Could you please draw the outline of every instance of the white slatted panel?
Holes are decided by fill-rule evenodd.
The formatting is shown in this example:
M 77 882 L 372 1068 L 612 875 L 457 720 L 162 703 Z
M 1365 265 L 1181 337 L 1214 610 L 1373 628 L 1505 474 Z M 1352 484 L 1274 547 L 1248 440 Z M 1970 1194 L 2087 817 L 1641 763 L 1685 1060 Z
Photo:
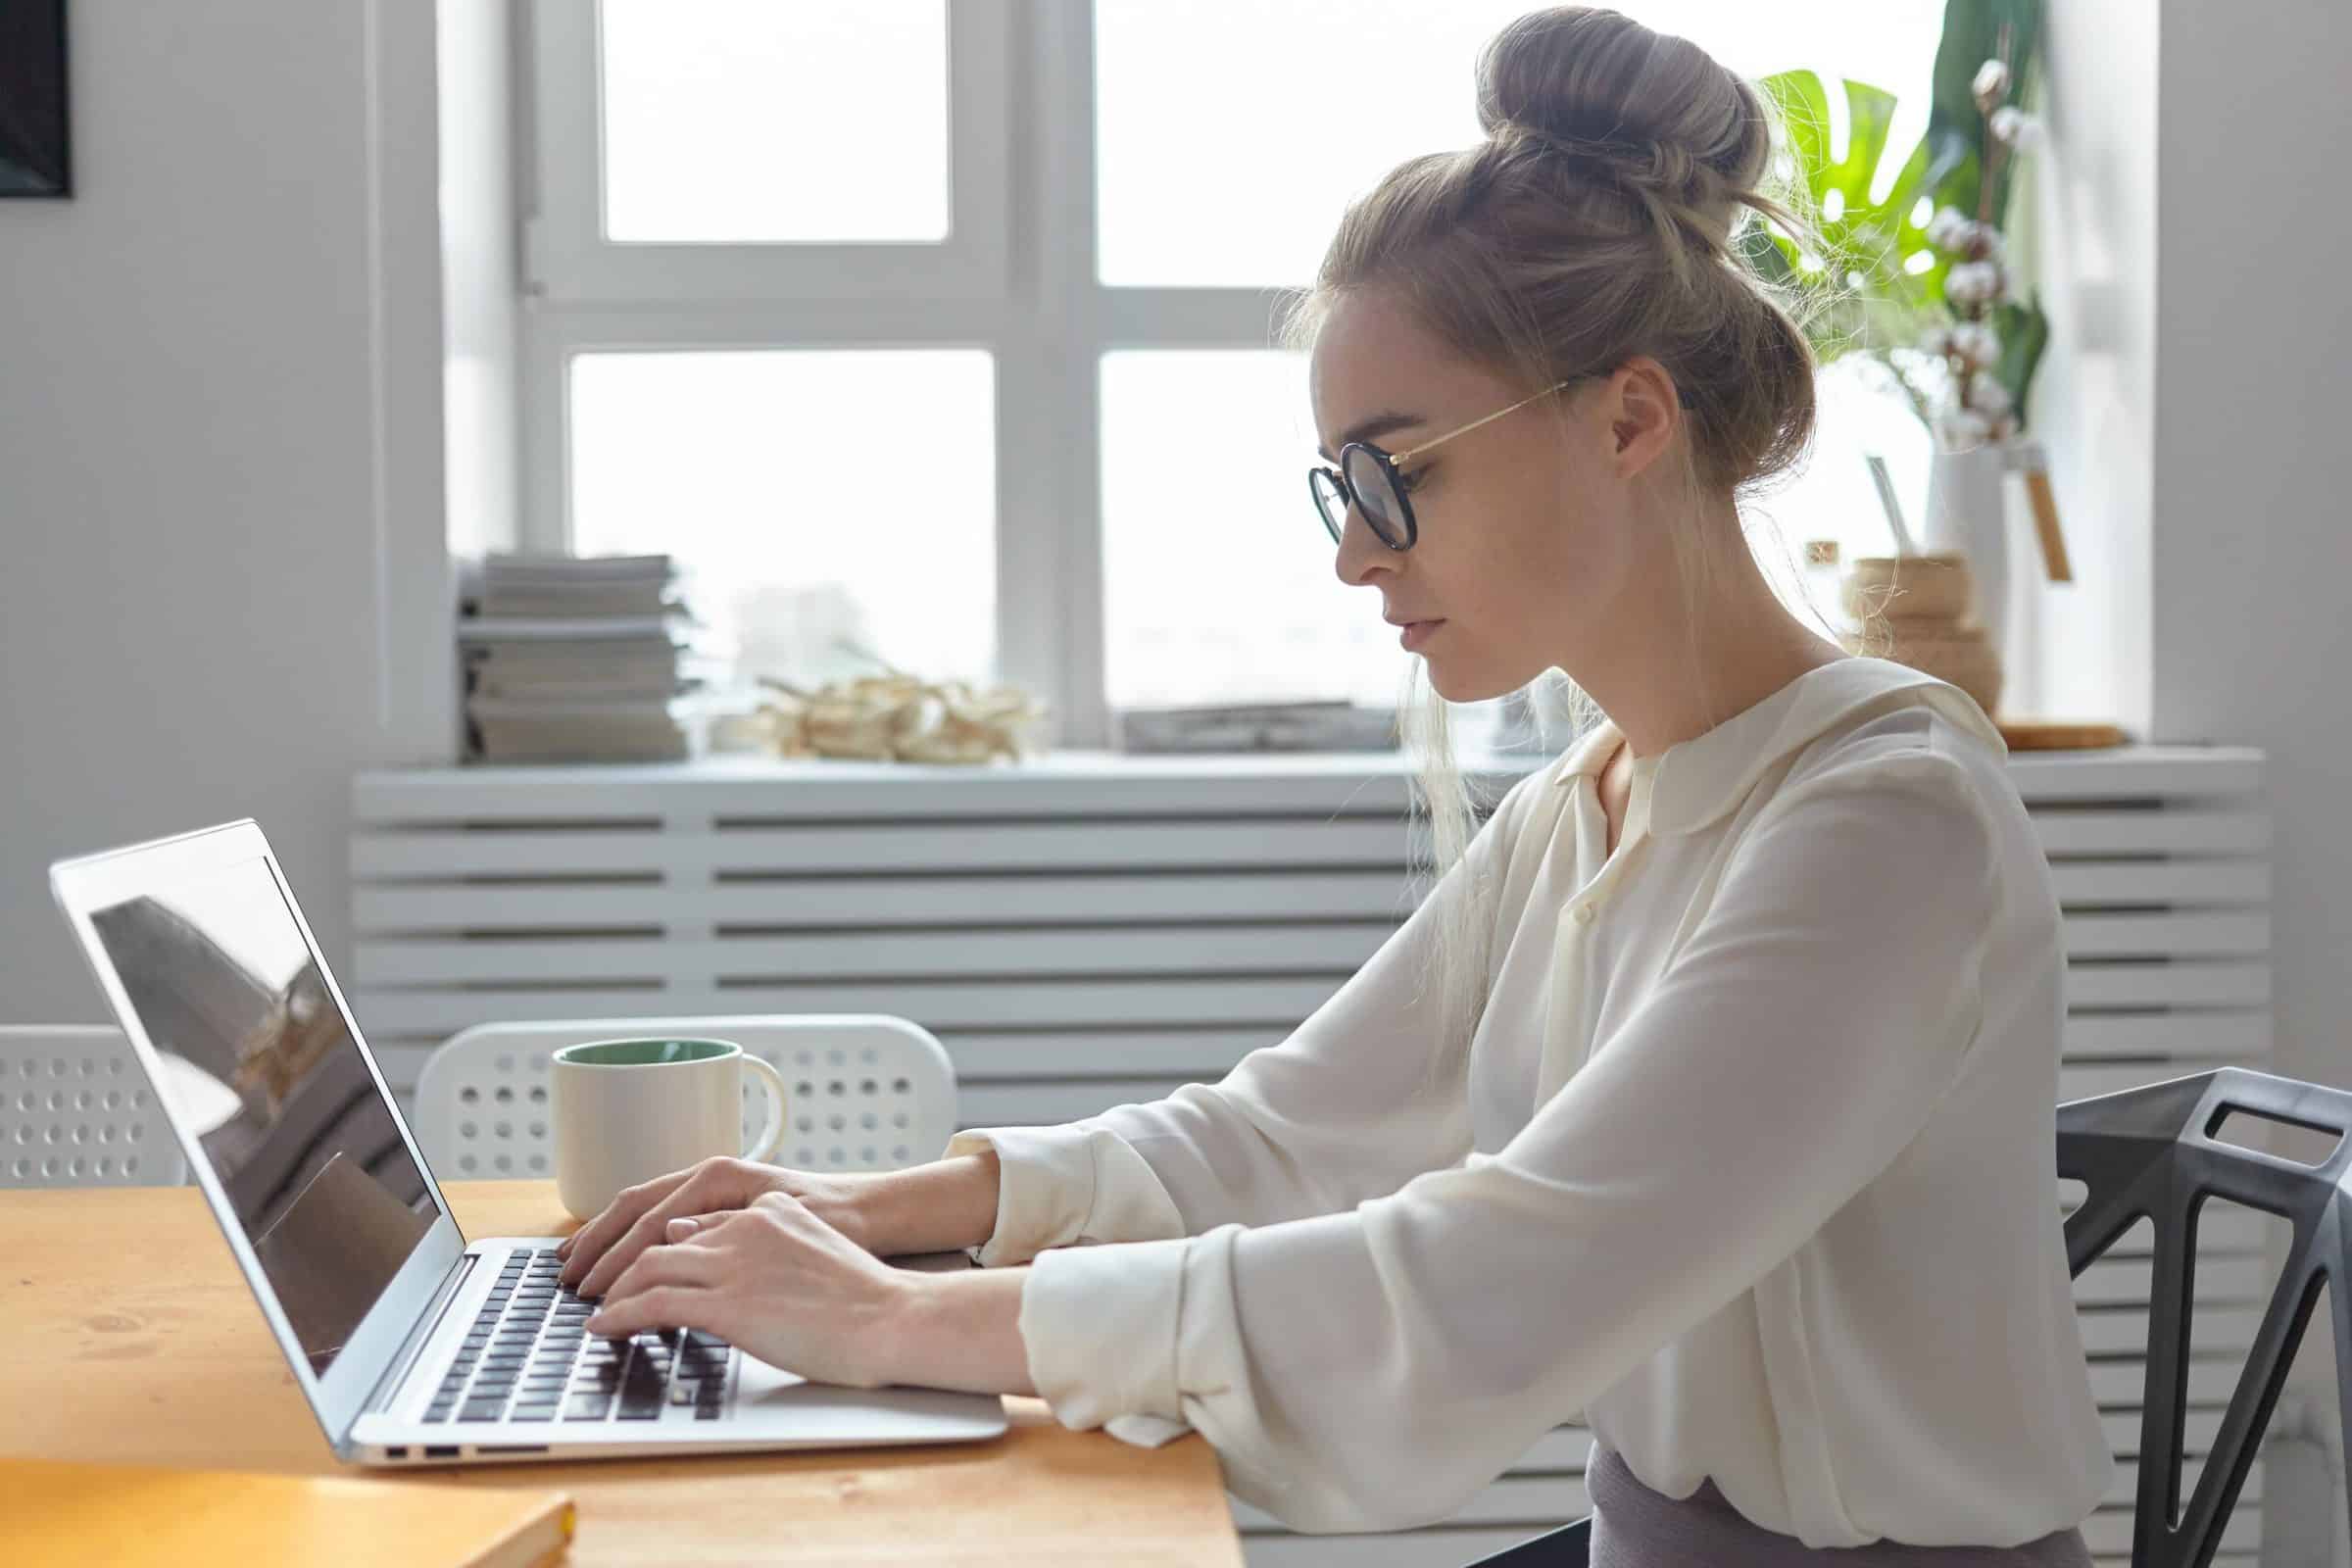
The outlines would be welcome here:
M 744 760 L 663 766 L 442 769 L 363 774 L 355 783 L 353 1003 L 389 1076 L 406 1093 L 432 1045 L 467 1024 L 492 1019 L 660 1012 L 886 1011 L 925 1024 L 956 1057 L 964 1126 L 1064 1121 L 1220 1075 L 1250 1051 L 1278 1041 L 1345 980 L 1409 910 L 1405 778 L 1396 758 L 1148 759 L 1067 753 L 1015 770 Z M 2070 1000 L 2061 1094 L 2097 1095 L 2227 1062 L 2262 1065 L 2270 1054 L 2270 877 L 2259 752 L 2219 748 L 2132 748 L 2113 753 L 2011 759 L 2065 906 Z M 1254 1568 L 1462 1563 L 1583 1512 L 1584 1431 L 1563 1427 L 1444 1527 L 1384 1537 L 1295 1538 L 1252 1509 L 1238 1510 Z M 2115 1492 L 2084 1530 L 2102 1562 L 2129 1554 L 2146 1268 L 2127 1255 L 2096 1265 L 2077 1284 L 2092 1376 L 2120 1460 Z M 2204 1227 L 2198 1346 L 2220 1348 L 2190 1369 L 2190 1448 L 2210 1441 L 2267 1290 L 2258 1225 L 2216 1214 Z M 2258 1467 L 2219 1561 L 2251 1563 L 2259 1541 Z M 1497 796 L 1533 759 L 1491 763 L 1482 778 Z

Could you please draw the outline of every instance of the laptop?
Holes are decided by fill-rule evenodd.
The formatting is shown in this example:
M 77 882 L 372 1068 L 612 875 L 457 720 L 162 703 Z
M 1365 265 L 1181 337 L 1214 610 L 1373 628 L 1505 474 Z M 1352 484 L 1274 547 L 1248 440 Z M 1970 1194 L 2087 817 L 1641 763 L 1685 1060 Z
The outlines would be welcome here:
M 231 1089 L 204 1116 L 158 1091 L 187 1162 L 333 1450 L 345 1462 L 375 1466 L 560 1460 L 640 1454 L 948 1443 L 996 1438 L 1008 1425 L 997 1396 L 919 1389 L 861 1390 L 811 1383 L 704 1333 L 669 1329 L 612 1341 L 583 1332 L 592 1305 L 557 1284 L 556 1237 L 470 1237 L 461 1232 L 318 950 L 260 826 L 249 820 L 53 864 L 52 890 L 152 1084 L 163 1086 L 196 1067 Z

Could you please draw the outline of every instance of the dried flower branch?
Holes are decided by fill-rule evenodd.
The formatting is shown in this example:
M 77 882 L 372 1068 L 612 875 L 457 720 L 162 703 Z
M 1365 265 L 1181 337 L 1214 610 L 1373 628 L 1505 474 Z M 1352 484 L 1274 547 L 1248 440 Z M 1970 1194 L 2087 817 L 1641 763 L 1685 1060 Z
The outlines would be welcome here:
M 885 665 L 886 674 L 831 682 L 809 692 L 768 675 L 759 681 L 775 695 L 759 709 L 769 748 L 782 757 L 821 757 L 940 763 L 985 763 L 1000 757 L 1016 761 L 1026 754 L 1029 728 L 1047 716 L 1048 707 L 1026 692 L 1007 684 L 977 691 L 962 680 L 932 684 Z

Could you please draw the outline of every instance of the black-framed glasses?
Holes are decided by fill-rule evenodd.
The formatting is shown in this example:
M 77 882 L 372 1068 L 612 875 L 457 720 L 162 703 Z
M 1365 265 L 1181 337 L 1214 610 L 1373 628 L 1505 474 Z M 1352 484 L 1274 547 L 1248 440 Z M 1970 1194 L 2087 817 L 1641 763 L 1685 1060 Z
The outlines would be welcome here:
M 1400 453 L 1391 454 L 1368 442 L 1349 442 L 1340 450 L 1337 466 L 1313 466 L 1309 472 L 1310 491 L 1321 518 L 1335 545 L 1341 542 L 1349 506 L 1352 502 L 1377 539 L 1393 552 L 1408 551 L 1417 540 L 1417 524 L 1409 499 L 1415 478 L 1400 473 L 1397 466 L 1437 446 L 1574 383 L 1573 377 L 1556 382 L 1522 400 Z
M 1392 550 L 1411 550 L 1422 526 L 1413 520 L 1413 477 L 1397 472 L 1397 464 L 1406 464 L 1441 442 L 1448 442 L 1560 389 L 1586 380 L 1586 376 L 1570 376 L 1490 415 L 1414 446 L 1411 452 L 1382 452 L 1370 442 L 1349 442 L 1339 450 L 1339 467 L 1307 466 L 1307 487 L 1335 546 L 1348 529 L 1348 503 L 1352 502 L 1376 539 Z M 1693 407 L 1688 388 L 1675 388 L 1675 399 L 1684 407 Z

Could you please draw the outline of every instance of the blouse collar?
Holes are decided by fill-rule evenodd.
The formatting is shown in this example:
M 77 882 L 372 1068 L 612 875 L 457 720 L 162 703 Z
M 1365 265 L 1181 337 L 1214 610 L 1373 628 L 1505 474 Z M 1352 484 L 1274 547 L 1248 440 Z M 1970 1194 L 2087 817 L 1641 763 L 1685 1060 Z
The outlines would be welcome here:
M 1823 734 L 1873 710 L 1929 705 L 2005 756 L 2007 747 L 1997 727 L 1963 691 L 1936 677 L 1890 661 L 1851 655 L 1808 670 L 1759 702 L 1702 733 L 1632 763 L 1637 783 L 1649 785 L 1648 830 L 1653 834 L 1688 833 L 1712 823 L 1739 803 L 1767 768 Z M 1614 721 L 1604 718 L 1574 745 L 1551 775 L 1554 785 L 1567 785 L 1580 775 L 1596 774 L 1624 738 Z

